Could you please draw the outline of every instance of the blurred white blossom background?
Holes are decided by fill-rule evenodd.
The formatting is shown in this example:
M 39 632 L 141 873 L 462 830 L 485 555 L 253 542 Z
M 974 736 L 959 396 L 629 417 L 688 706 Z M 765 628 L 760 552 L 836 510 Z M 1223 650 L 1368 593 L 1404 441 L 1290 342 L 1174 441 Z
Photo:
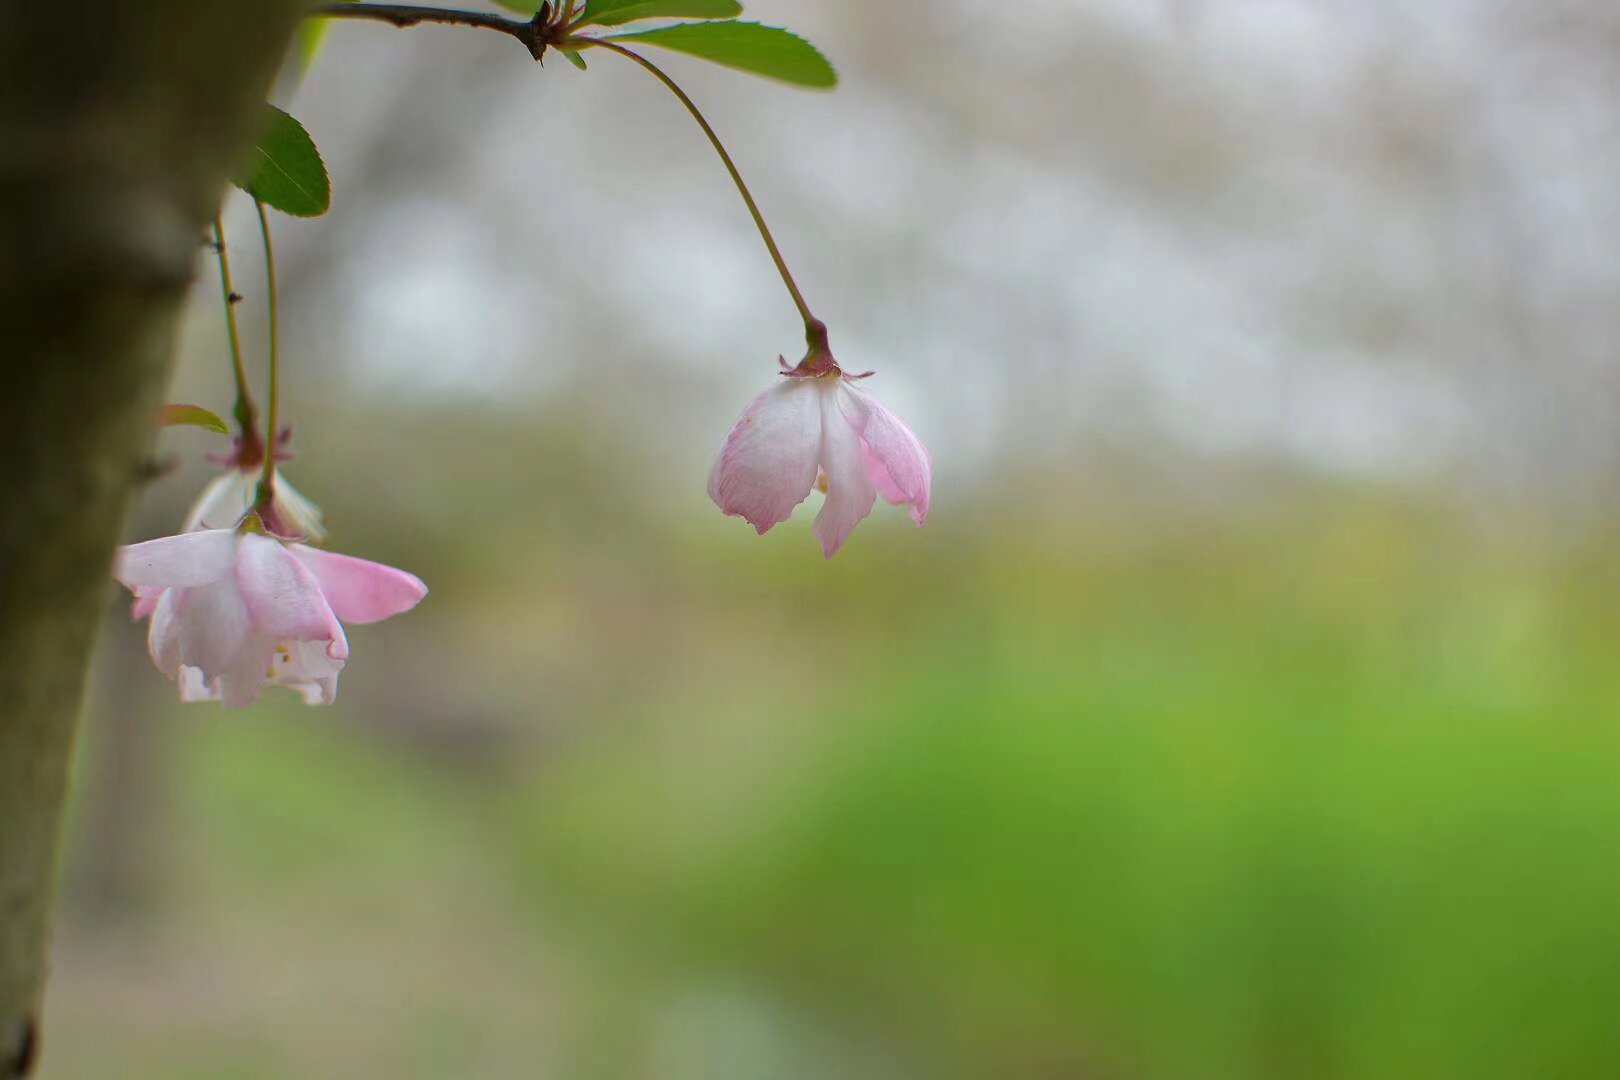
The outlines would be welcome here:
M 1045 2 L 992 13 L 978 4 L 798 4 L 762 0 L 748 14 L 801 27 L 841 67 L 836 93 L 803 93 L 675 57 L 668 61 L 731 144 L 846 364 L 879 371 L 881 392 L 934 444 L 945 498 L 1017 455 L 1076 457 L 1103 445 L 1183 461 L 1276 455 L 1313 468 L 1396 479 L 1449 477 L 1494 493 L 1594 494 L 1615 472 L 1616 184 L 1620 16 L 1604 3 L 1535 4 L 1464 0 L 1420 6 L 1278 0 Z M 584 75 L 558 62 L 539 71 L 498 35 L 341 23 L 293 102 L 327 154 L 337 191 L 331 218 L 286 226 L 292 358 L 327 382 L 294 407 L 349 393 L 405 410 L 459 401 L 485 409 L 527 410 L 574 382 L 611 384 L 625 424 L 693 480 L 736 407 L 799 345 L 791 309 L 720 166 L 682 110 L 640 71 L 601 55 Z M 218 314 L 199 305 L 197 334 L 210 334 Z

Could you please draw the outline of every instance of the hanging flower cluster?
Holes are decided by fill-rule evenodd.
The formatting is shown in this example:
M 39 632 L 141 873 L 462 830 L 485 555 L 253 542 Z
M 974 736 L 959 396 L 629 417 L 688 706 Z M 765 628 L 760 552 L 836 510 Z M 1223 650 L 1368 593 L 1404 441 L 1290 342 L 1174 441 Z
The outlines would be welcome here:
M 248 389 L 234 312 L 235 301 L 221 222 L 216 219 L 213 245 L 219 260 L 237 401 L 234 414 L 240 427 L 229 453 L 209 457 L 225 471 L 208 484 L 187 515 L 181 533 L 120 548 L 113 576 L 133 592 L 132 618 L 148 620 L 148 648 L 156 667 L 177 684 L 183 702 L 220 701 L 232 708 L 254 703 L 267 686 L 288 686 L 310 705 L 333 703 L 350 648 L 342 622 L 369 624 L 413 608 L 428 592 L 421 580 L 405 571 L 311 546 L 326 541 L 320 510 L 280 475 L 276 465 L 290 456 L 290 430 L 278 426 L 279 391 L 274 260 L 264 203 L 256 202 L 265 247 L 270 319 L 268 446 L 258 430 L 256 408 Z M 196 424 L 225 432 L 224 421 L 198 406 L 169 406 L 164 422 Z
M 268 106 L 254 171 L 236 180 L 257 208 L 266 259 L 269 317 L 268 441 L 260 435 L 242 360 L 227 253 L 219 219 L 214 230 L 237 395 L 234 417 L 239 428 L 230 452 L 213 459 L 226 470 L 198 497 L 179 534 L 121 548 L 114 576 L 134 593 L 133 617 L 149 620 L 149 650 L 158 669 L 177 682 L 182 700 L 248 705 L 268 686 L 288 686 L 310 704 L 332 703 L 350 649 L 344 625 L 377 621 L 412 609 L 428 591 L 418 578 L 402 570 L 322 550 L 326 535 L 319 510 L 278 473 L 278 463 L 290 456 L 289 431 L 278 424 L 277 295 L 267 206 L 300 216 L 323 214 L 330 203 L 330 181 L 309 134 L 288 114 Z M 320 15 L 379 19 L 402 27 L 431 22 L 494 29 L 518 39 L 538 62 L 551 49 L 585 69 L 584 53 L 600 50 L 634 63 L 658 80 L 690 113 L 724 163 L 802 320 L 808 351 L 795 367 L 781 360 L 781 381 L 754 399 L 735 423 L 710 471 L 707 493 L 724 514 L 742 517 L 762 534 L 787 519 L 814 490 L 825 496 L 812 528 L 827 559 L 838 551 L 879 498 L 906 508 L 917 527 L 926 523 L 931 495 L 932 461 L 924 445 L 904 423 L 856 383 L 873 374 L 846 375 L 831 354 L 826 325 L 812 314 L 736 164 L 694 102 L 663 70 L 624 43 L 663 47 L 800 85 L 830 87 L 837 81 L 832 68 L 813 46 L 785 30 L 734 20 L 742 7 L 733 0 L 564 0 L 560 3 L 499 0 L 533 15 L 525 19 L 412 5 L 347 2 L 323 4 Z M 164 422 L 200 424 L 228 434 L 224 421 L 197 406 L 169 406 Z M 605 35 L 586 31 L 649 19 L 696 16 L 700 21 Z

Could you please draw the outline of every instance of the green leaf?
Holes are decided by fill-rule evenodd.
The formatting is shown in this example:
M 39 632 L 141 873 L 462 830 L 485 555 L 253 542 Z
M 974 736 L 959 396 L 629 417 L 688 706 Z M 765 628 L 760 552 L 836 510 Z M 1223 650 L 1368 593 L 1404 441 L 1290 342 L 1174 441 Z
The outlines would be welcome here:
M 615 26 L 641 19 L 670 17 L 716 19 L 729 19 L 741 14 L 743 6 L 736 0 L 588 0 L 584 8 L 582 21 L 584 25 Z
M 221 434 L 228 434 L 229 430 L 224 421 L 214 413 L 203 407 L 191 404 L 168 404 L 163 407 L 160 413 L 160 424 L 165 427 L 182 425 L 198 427 Z
M 584 58 L 576 51 L 569 49 L 559 49 L 569 62 L 581 70 L 587 70 L 587 64 Z
M 533 16 L 539 9 L 539 0 L 494 0 L 499 6 L 526 16 Z
M 807 87 L 830 88 L 837 83 L 836 73 L 825 57 L 810 43 L 786 30 L 754 23 L 729 20 L 703 23 L 685 23 L 639 32 L 615 35 L 605 39 L 623 43 L 638 42 L 676 50 L 740 70 Z
M 274 106 L 266 105 L 260 134 L 247 170 L 235 179 L 236 185 L 256 200 L 290 215 L 308 217 L 323 215 L 330 206 L 330 181 L 316 146 L 307 132 L 297 120 Z

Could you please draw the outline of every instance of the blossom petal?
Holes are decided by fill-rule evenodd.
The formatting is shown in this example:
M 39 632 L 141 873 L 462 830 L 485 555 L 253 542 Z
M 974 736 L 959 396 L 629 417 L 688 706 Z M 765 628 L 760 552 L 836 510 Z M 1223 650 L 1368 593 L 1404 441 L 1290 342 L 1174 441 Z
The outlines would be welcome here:
M 242 537 L 238 547 L 235 581 L 251 617 L 255 632 L 276 640 L 304 641 L 316 640 L 329 642 L 334 660 L 348 656 L 346 640 L 315 576 L 281 542 L 261 535 L 247 534 Z
M 160 591 L 152 602 L 151 619 L 148 630 L 148 645 L 150 655 L 158 669 L 171 679 L 175 677 L 180 668 L 181 644 L 177 618 L 182 592 L 172 589 L 165 589 Z
M 114 569 L 114 577 L 130 589 L 149 587 L 193 587 L 211 584 L 228 575 L 234 564 L 236 535 L 230 528 L 174 535 L 124 547 L 119 550 Z
M 411 609 L 427 594 L 427 587 L 419 578 L 405 571 L 378 563 L 295 544 L 288 549 L 314 574 L 332 611 L 343 621 L 360 624 L 379 621 Z
M 815 379 L 788 379 L 755 398 L 739 417 L 712 469 L 708 485 L 709 496 L 725 514 L 743 517 L 761 534 L 790 517 L 794 508 L 807 497 L 815 481 L 821 441 L 822 413 Z
M 182 526 L 182 532 L 216 529 L 234 529 L 252 504 L 257 480 L 257 472 L 245 472 L 234 469 L 213 479 L 194 502 Z
M 178 673 L 178 685 L 181 702 L 192 703 L 221 700 L 220 692 L 206 683 L 200 670 L 194 667 L 181 666 Z
M 232 663 L 212 684 L 227 708 L 242 708 L 256 701 L 269 681 L 273 668 L 277 645 L 274 637 L 261 632 L 250 635 L 238 651 Z
M 274 661 L 275 669 L 272 681 L 280 685 L 285 685 L 301 694 L 306 705 L 332 705 L 336 696 L 338 676 L 344 665 L 344 661 L 332 659 L 318 642 L 293 642 L 278 650 Z
M 827 478 L 827 497 L 812 526 L 827 558 L 831 558 L 844 542 L 855 526 L 870 513 L 876 498 L 876 490 L 867 466 L 860 429 L 844 412 L 840 404 L 841 383 L 821 392 L 822 431 L 820 461 Z
M 201 669 L 204 681 L 210 683 L 234 665 L 250 634 L 252 619 L 234 578 L 228 577 L 203 587 L 188 589 L 178 595 L 178 605 L 175 614 L 181 663 Z
M 131 606 L 131 617 L 132 621 L 138 621 L 152 615 L 163 593 L 168 590 L 158 587 L 137 586 L 132 590 L 134 597 Z
M 863 446 L 869 472 L 878 491 L 889 503 L 909 506 L 912 520 L 919 528 L 926 522 L 931 494 L 932 461 L 927 449 L 902 421 L 869 394 L 844 382 L 839 388 L 841 404 L 846 415 L 861 428 Z
M 275 488 L 275 508 L 283 526 L 291 529 L 294 534 L 306 540 L 320 542 L 326 539 L 322 513 L 316 505 L 295 488 L 278 471 Z
M 313 707 L 332 704 L 335 700 L 336 686 L 336 676 L 322 682 L 309 681 L 299 682 L 289 682 L 285 684 L 300 695 L 305 705 Z

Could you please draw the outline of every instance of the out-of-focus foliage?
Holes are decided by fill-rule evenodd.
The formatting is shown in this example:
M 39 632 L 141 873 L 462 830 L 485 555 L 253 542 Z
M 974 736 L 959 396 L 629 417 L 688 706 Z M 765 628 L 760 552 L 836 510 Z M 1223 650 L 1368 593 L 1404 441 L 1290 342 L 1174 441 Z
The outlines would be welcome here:
M 529 816 L 531 882 L 541 896 L 570 898 L 586 932 L 624 936 L 678 968 L 749 986 L 883 1040 L 922 1076 L 1119 1075 L 1182 1077 L 1601 1076 L 1620 1052 L 1608 1004 L 1620 990 L 1620 696 L 1611 649 L 1620 621 L 1614 570 L 1600 547 L 1563 572 L 1473 546 L 1462 524 L 1433 522 L 1392 507 L 1161 540 L 1121 535 L 987 536 L 972 574 L 947 577 L 928 565 L 893 566 L 865 603 L 848 596 L 856 640 L 833 650 L 806 634 L 805 661 L 845 672 L 870 648 L 883 658 L 809 713 L 836 708 L 834 748 L 782 779 L 763 772 L 734 782 L 778 789 L 740 804 L 708 793 L 714 778 L 671 769 L 657 742 L 626 741 L 602 765 L 551 773 Z M 784 701 L 751 717 L 756 726 L 795 711 Z M 730 736 L 744 745 L 758 730 L 734 721 Z
M 838 95 L 726 94 L 734 75 L 669 60 L 734 150 L 837 348 L 932 446 L 939 480 L 926 529 L 881 506 L 830 563 L 808 533 L 813 504 L 762 539 L 703 498 L 708 457 L 799 329 L 719 165 L 638 72 L 542 73 L 499 36 L 337 27 L 297 101 L 353 198 L 320 223 L 283 225 L 285 412 L 297 425 L 295 474 L 345 551 L 417 571 L 434 591 L 409 618 L 356 629 L 336 709 L 179 710 L 114 592 L 87 734 L 46 1032 L 45 1079 L 219 1077 L 901 1080 L 964 1077 L 1260 1078 L 1613 1077 L 1620 964 L 1620 518 L 1615 512 L 1614 195 L 1620 140 L 1608 91 L 1620 28 L 1612 3 L 1360 6 L 1061 0 L 988 21 L 980 4 L 758 3 L 749 15 L 799 24 L 852 74 Z M 230 400 L 213 280 L 206 280 L 175 395 L 218 407 Z M 205 480 L 202 433 L 178 430 L 160 448 L 187 463 L 143 498 L 132 538 L 170 531 Z M 263 290 L 243 259 L 243 340 L 262 338 Z
M 61 1076 L 143 1045 L 158 1076 L 215 1053 L 257 1059 L 265 1075 L 507 1075 L 529 1062 L 553 1076 L 1601 1076 L 1620 1049 L 1607 1005 L 1620 990 L 1620 733 L 1615 724 L 1620 587 L 1606 534 L 1551 550 L 1528 538 L 1486 540 L 1466 515 L 1341 488 L 1305 488 L 1226 523 L 1110 500 L 1086 521 L 987 515 L 994 527 L 874 528 L 828 572 L 795 548 L 662 535 L 657 548 L 596 551 L 555 543 L 521 575 L 506 545 L 423 548 L 439 612 L 357 640 L 347 694 L 373 704 L 408 668 L 448 663 L 426 704 L 399 697 L 392 717 L 269 709 L 245 717 L 189 712 L 177 733 L 179 783 L 161 829 L 170 840 L 169 925 L 141 955 L 163 998 L 226 978 L 238 1003 L 171 1015 L 153 1043 L 112 1011 L 58 1007 L 75 1045 L 57 1053 Z M 486 728 L 472 685 L 500 671 L 526 730 Z M 361 721 L 453 741 L 374 745 Z

